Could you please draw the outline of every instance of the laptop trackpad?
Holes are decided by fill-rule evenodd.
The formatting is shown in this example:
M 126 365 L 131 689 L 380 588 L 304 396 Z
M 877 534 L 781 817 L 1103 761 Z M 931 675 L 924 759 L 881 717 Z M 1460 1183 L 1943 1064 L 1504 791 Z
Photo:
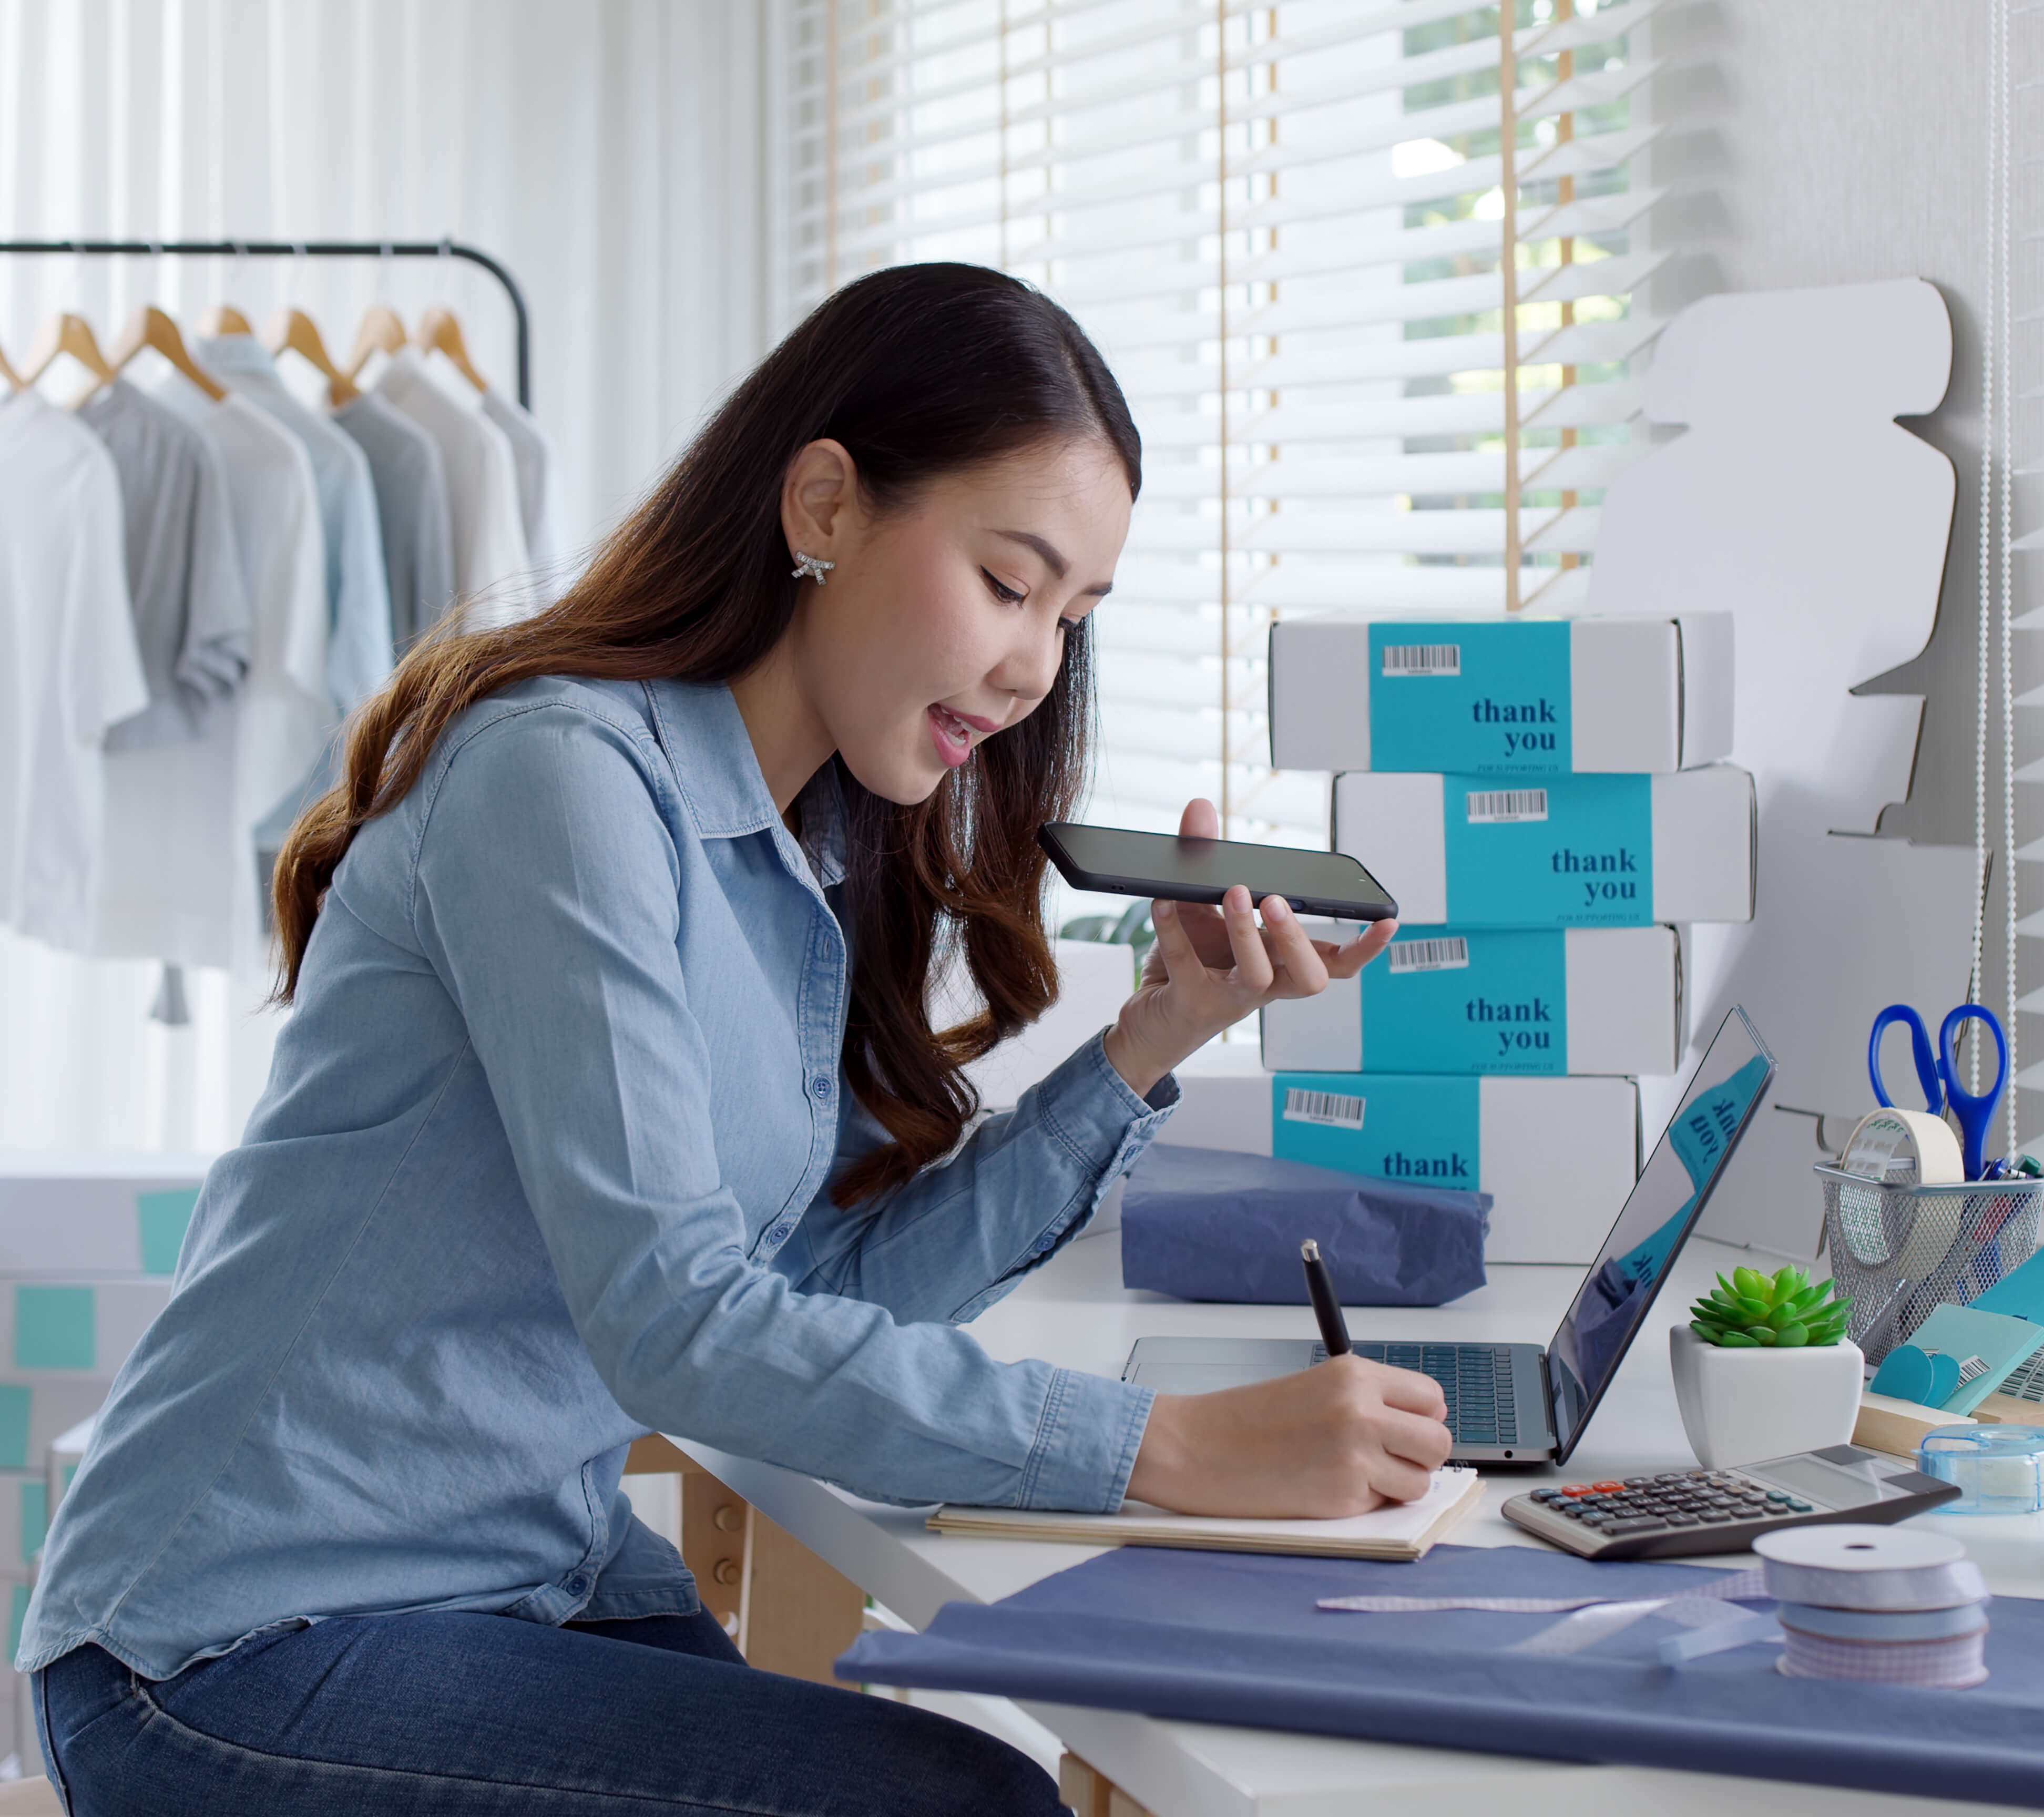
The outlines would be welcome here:
M 1168 1394 L 1194 1394 L 1233 1388 L 1294 1373 L 1312 1366 L 1318 1346 L 1309 1339 L 1217 1340 L 1202 1339 L 1145 1338 L 1135 1345 L 1124 1372 L 1124 1381 Z

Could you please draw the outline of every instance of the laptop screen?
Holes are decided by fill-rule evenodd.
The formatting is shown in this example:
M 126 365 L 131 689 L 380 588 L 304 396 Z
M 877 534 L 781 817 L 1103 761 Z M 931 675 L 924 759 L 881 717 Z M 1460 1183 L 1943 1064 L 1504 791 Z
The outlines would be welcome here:
M 1558 1462 L 1565 1460 L 1613 1376 L 1765 1089 L 1774 1070 L 1774 1059 L 1740 1008 L 1729 1012 L 1696 1073 L 1677 1111 L 1654 1149 L 1601 1251 L 1547 1348 Z

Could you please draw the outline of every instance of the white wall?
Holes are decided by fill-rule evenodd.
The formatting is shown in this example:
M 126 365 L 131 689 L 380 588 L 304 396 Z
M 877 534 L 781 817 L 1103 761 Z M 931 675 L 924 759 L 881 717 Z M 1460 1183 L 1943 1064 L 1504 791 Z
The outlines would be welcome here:
M 1981 331 L 1988 243 L 1986 188 L 1988 18 L 1985 0 L 1691 0 L 1658 17 L 1654 50 L 1683 65 L 1657 84 L 1653 107 L 1666 133 L 1654 155 L 1653 179 L 1682 192 L 1657 218 L 1657 232 L 1691 251 L 1658 284 L 1653 306 L 1666 313 L 1698 294 L 1921 276 L 1938 285 L 1950 309 L 1955 343 L 1951 385 L 1939 409 L 1906 425 L 1953 459 L 1959 490 L 1938 625 L 1923 656 L 1862 689 L 1925 695 L 1923 727 L 1909 800 L 1889 806 L 1879 823 L 1883 834 L 1970 847 L 1973 839 Z M 1999 1011 L 2005 1001 L 2001 884 L 2008 867 L 1996 858 L 1982 997 Z M 2044 31 L 2019 18 L 2011 34 L 2018 80 L 2044 74 Z M 2044 339 L 2035 324 L 2019 330 L 2015 389 L 2044 382 Z M 2015 634 L 2017 693 L 2044 682 L 2044 653 L 2036 633 Z M 2044 302 L 2035 249 L 2019 254 L 2014 267 L 2018 315 Z M 2018 98 L 2016 156 L 2043 151 L 2034 93 Z M 2044 523 L 2044 491 L 2036 477 L 2016 481 L 2018 531 Z M 2018 448 L 2044 457 L 2038 403 L 2018 405 Z M 2014 226 L 2018 234 L 2039 225 L 2034 170 L 2019 182 Z M 2017 612 L 2042 602 L 2033 556 L 2015 559 Z M 1989 843 L 1999 847 L 1999 723 L 1990 728 Z M 2017 713 L 2018 766 L 2044 754 L 2035 713 Z M 2044 803 L 2019 790 L 2019 843 L 2044 835 Z M 2027 864 L 2018 880 L 2022 910 L 2044 907 L 2044 877 Z M 2022 1128 L 2044 1127 L 2044 1102 L 2026 1093 Z M 2044 1056 L 2044 1020 L 2026 1015 L 2021 1035 Z M 2037 953 L 2024 952 L 2023 984 L 2044 983 Z

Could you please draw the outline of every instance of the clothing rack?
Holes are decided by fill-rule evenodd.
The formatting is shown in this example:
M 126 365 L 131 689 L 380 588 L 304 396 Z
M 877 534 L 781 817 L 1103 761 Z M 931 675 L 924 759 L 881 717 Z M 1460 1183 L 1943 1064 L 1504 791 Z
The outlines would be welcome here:
M 500 261 L 477 248 L 447 238 L 437 241 L 259 240 L 86 240 L 0 241 L 0 255 L 186 255 L 238 257 L 246 255 L 332 258 L 459 258 L 483 268 L 499 282 L 510 302 L 515 320 L 517 401 L 530 409 L 529 321 L 526 302 L 518 284 Z

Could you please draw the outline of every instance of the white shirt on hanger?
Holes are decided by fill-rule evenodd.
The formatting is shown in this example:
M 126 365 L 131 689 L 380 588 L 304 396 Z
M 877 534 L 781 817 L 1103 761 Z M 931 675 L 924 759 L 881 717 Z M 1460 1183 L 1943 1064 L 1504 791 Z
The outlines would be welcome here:
M 531 561 L 525 541 L 515 455 L 505 432 L 479 409 L 451 395 L 432 378 L 416 350 L 399 349 L 379 379 L 375 391 L 432 434 L 442 449 L 453 524 L 456 590 L 468 611 L 467 624 L 471 629 L 501 625 L 526 616 L 533 603 L 528 596 Z
M 142 709 L 150 699 L 128 600 L 120 485 L 111 455 L 89 428 L 30 390 L 0 403 L 0 920 L 48 944 L 80 951 L 88 944 L 104 836 L 105 762 L 101 743 L 109 726 Z
M 549 442 L 530 411 L 493 386 L 481 394 L 482 413 L 504 432 L 513 454 L 528 555 L 538 594 L 549 604 L 560 593 L 562 577 L 554 572 L 559 550 L 554 478 L 555 458 Z
M 263 939 L 252 829 L 261 816 L 300 784 L 318 756 L 335 722 L 325 678 L 328 624 L 325 549 L 317 486 L 309 457 L 298 436 L 238 394 L 217 404 L 174 372 L 153 389 L 156 398 L 194 426 L 215 453 L 225 481 L 236 554 L 252 607 L 249 667 L 232 709 L 196 743 L 110 759 L 107 851 L 94 947 L 99 953 L 245 969 L 261 963 Z

